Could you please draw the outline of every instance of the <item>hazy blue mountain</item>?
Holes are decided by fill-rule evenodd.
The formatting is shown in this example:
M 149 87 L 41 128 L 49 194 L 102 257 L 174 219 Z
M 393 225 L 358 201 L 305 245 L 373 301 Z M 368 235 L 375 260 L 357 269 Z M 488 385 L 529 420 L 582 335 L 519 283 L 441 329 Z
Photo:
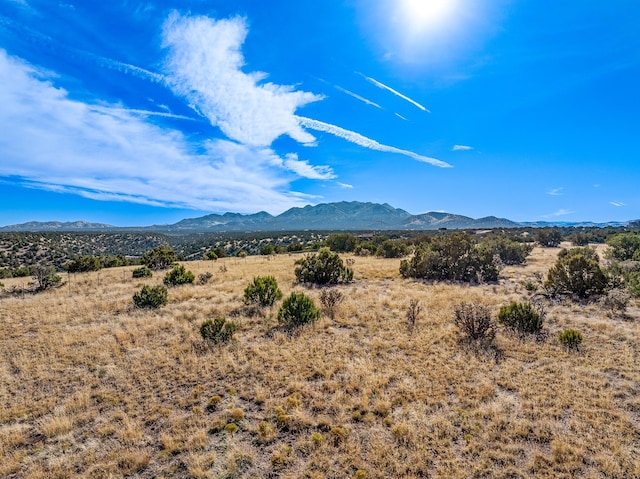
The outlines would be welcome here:
M 0 231 L 104 231 L 114 229 L 117 227 L 111 225 L 99 223 L 94 223 L 82 221 L 65 222 L 53 221 L 43 222 L 33 221 L 25 223 L 0 227 Z
M 264 211 L 253 214 L 241 214 L 237 213 L 211 214 L 200 217 L 184 219 L 174 224 L 120 228 L 104 224 L 79 221 L 73 222 L 33 222 L 2 227 L 0 231 L 67 231 L 150 230 L 158 232 L 214 232 L 324 230 L 418 230 L 449 229 L 483 229 L 523 227 L 572 226 L 583 227 L 626 226 L 629 222 L 594 223 L 588 222 L 575 223 L 559 222 L 531 222 L 517 223 L 507 219 L 490 216 L 476 219 L 466 216 L 443 212 L 431 212 L 415 215 L 387 204 L 351 201 L 338 202 L 291 208 L 276 217 Z

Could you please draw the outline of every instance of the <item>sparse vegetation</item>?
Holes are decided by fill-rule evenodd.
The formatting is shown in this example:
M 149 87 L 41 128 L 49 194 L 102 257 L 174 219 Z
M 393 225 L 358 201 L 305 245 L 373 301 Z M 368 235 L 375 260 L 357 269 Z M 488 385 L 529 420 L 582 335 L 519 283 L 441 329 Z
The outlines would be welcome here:
M 309 254 L 295 262 L 295 274 L 298 281 L 302 283 L 313 283 L 321 285 L 344 283 L 352 281 L 353 277 L 353 270 L 345 266 L 342 260 L 338 254 L 331 251 L 327 248 L 323 248 L 317 253 Z
M 186 269 L 183 264 L 176 265 L 168 272 L 166 274 L 163 281 L 166 286 L 170 286 L 172 287 L 187 284 L 191 284 L 194 282 L 195 278 L 194 274 L 190 271 Z
M 272 276 L 267 276 L 263 277 L 255 277 L 251 283 L 244 289 L 244 300 L 245 304 L 260 307 L 271 307 L 277 301 L 282 298 L 283 294 L 279 288 L 276 279 Z
M 168 292 L 166 287 L 160 285 L 158 286 L 154 286 L 144 285 L 141 290 L 135 293 L 133 297 L 133 302 L 136 308 L 141 308 L 156 309 L 168 304 Z
M 534 237 L 536 241 L 540 246 L 545 247 L 558 247 L 562 241 L 562 233 L 560 229 L 554 228 L 542 228 L 535 231 Z
M 312 299 L 307 296 L 303 293 L 292 292 L 290 296 L 285 299 L 278 313 L 278 323 L 289 330 L 316 321 L 320 314 L 315 305 Z
M 583 304 L 542 299 L 548 314 L 543 327 L 551 333 L 551 340 L 520 342 L 498 330 L 490 350 L 483 349 L 487 341 L 467 339 L 454 324 L 452 309 L 462 302 L 484 305 L 495 318 L 501 306 L 522 299 L 526 280 L 537 285 L 555 263 L 559 250 L 535 247 L 524 265 L 504 266 L 497 284 L 407 281 L 399 276 L 400 258 L 357 257 L 357 281 L 352 284 L 303 290 L 326 313 L 321 297 L 324 291 L 339 291 L 344 296 L 333 321 L 324 313 L 312 326 L 289 330 L 252 313 L 243 304 L 243 290 L 254 276 L 274 276 L 286 299 L 296 289 L 293 262 L 304 255 L 258 256 L 260 242 L 277 243 L 272 233 L 252 240 L 249 236 L 219 243 L 233 256 L 243 243 L 252 254 L 245 259 L 218 259 L 214 272 L 210 260 L 184 264 L 195 273 L 212 269 L 216 285 L 170 289 L 171 300 L 162 309 L 133 309 L 132 296 L 143 284 L 162 285 L 162 276 L 132 282 L 130 266 L 72 275 L 65 286 L 40 295 L 14 293 L 28 284 L 29 278 L 7 277 L 0 301 L 0 385 L 0 477 L 265 477 L 477 477 L 637 477 L 640 448 L 637 439 L 638 398 L 633 386 L 640 382 L 636 359 L 640 334 L 639 299 L 631 298 L 623 320 L 612 320 L 601 303 Z M 239 325 L 228 346 L 203 339 L 198 328 L 217 317 Z M 559 333 L 566 329 L 578 330 L 584 338 L 577 357 L 560 342 Z M 410 299 L 419 300 L 422 311 L 411 334 L 407 334 Z M 215 245 L 204 241 L 192 253 L 198 259 Z M 597 253 L 602 258 L 608 246 L 599 243 Z M 341 253 L 345 266 L 353 256 Z
M 96 271 L 102 268 L 103 264 L 99 258 L 92 256 L 85 255 L 77 257 L 75 260 L 69 262 L 64 268 L 71 273 L 75 273 L 92 271 Z

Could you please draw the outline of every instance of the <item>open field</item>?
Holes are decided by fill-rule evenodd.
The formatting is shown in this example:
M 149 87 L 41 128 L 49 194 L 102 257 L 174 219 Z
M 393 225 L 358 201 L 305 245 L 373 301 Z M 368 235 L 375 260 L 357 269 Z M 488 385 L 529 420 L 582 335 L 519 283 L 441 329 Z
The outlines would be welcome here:
M 462 301 L 483 302 L 496 311 L 503 304 L 530 296 L 521 283 L 547 272 L 559 250 L 535 248 L 526 265 L 504 269 L 499 284 L 474 286 L 424 283 L 399 277 L 399 260 L 355 257 L 355 281 L 338 287 L 346 296 L 333 321 L 326 317 L 290 336 L 277 327 L 277 308 L 252 316 L 242 305 L 242 291 L 255 275 L 274 275 L 286 297 L 293 290 L 304 291 L 318 302 L 320 290 L 294 284 L 293 264 L 298 255 L 254 256 L 184 264 L 197 275 L 209 271 L 214 275 L 208 284 L 170 288 L 168 306 L 156 311 L 133 309 L 131 297 L 144 284 L 162 284 L 162 273 L 144 281 L 131 279 L 132 266 L 62 277 L 68 283 L 53 292 L 0 298 L 0 477 L 49 478 L 182 477 L 205 478 L 260 477 L 358 478 L 413 477 L 545 477 L 640 478 L 640 312 L 636 299 L 624 317 L 611 317 L 599 304 L 547 303 L 546 338 L 522 340 L 501 330 L 496 339 L 499 354 L 473 351 L 461 343 L 453 319 L 453 306 Z M 200 322 L 220 315 L 239 325 L 234 343 L 206 348 L 199 335 Z M 580 352 L 567 352 L 557 341 L 557 333 L 571 326 L 585 336 Z M 405 313 L 411 299 L 419 299 L 422 310 L 415 329 L 409 332 Z M 7 287 L 27 283 L 27 277 L 2 280 Z

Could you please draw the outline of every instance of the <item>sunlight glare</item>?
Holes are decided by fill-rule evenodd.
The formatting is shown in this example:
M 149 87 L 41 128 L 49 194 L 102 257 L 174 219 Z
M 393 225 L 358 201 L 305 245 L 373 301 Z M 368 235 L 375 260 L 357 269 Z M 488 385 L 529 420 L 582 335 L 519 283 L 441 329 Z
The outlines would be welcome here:
M 400 6 L 407 25 L 413 33 L 418 33 L 436 29 L 443 26 L 456 9 L 456 0 L 402 0 Z

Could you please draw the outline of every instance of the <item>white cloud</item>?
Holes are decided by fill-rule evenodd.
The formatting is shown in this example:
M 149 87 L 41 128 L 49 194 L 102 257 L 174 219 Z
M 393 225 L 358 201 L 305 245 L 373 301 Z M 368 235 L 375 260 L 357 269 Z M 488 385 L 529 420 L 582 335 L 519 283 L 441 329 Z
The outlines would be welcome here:
M 294 172 L 300 176 L 308 179 L 327 180 L 337 178 L 330 166 L 312 166 L 306 161 L 299 160 L 297 154 L 288 154 L 283 162 L 283 166 L 289 170 Z
M 283 161 L 269 148 L 253 147 L 219 139 L 192 146 L 180 131 L 162 128 L 146 122 L 138 113 L 130 114 L 119 105 L 112 107 L 102 104 L 98 107 L 69 99 L 66 91 L 55 87 L 44 78 L 44 73 L 0 51 L 0 134 L 0 151 L 4 152 L 0 166 L 0 175 L 12 177 L 26 186 L 76 194 L 95 199 L 134 202 L 155 205 L 183 207 L 203 210 L 252 212 L 266 209 L 275 212 L 306 204 L 302 196 L 288 190 L 291 175 L 283 175 Z M 309 168 L 317 176 L 330 174 L 327 170 Z
M 452 147 L 452 151 L 467 151 L 475 149 L 471 146 L 463 145 L 457 145 L 457 144 Z
M 610 204 L 616 207 L 626 206 L 625 205 L 625 204 L 621 202 L 615 201 L 610 201 Z
M 559 196 L 563 195 L 563 191 L 564 187 L 556 187 L 558 188 L 554 188 L 548 191 L 547 194 L 553 196 Z
M 286 135 L 303 144 L 312 144 L 316 139 L 299 126 L 294 115 L 296 109 L 323 98 L 311 93 L 296 90 L 292 87 L 263 82 L 267 75 L 259 72 L 245 73 L 240 69 L 245 65 L 241 47 L 247 34 L 246 22 L 240 18 L 216 20 L 206 17 L 183 17 L 174 13 L 165 23 L 163 31 L 163 45 L 169 49 L 169 55 L 166 63 L 167 83 L 176 94 L 185 98 L 196 110 L 209 119 L 212 125 L 218 126 L 227 137 L 247 145 L 262 147 L 269 146 L 278 137 Z
M 377 87 L 386 90 L 399 97 L 412 104 L 421 110 L 430 113 L 428 109 L 416 101 L 412 99 L 392 88 L 382 83 L 371 77 L 369 77 L 361 73 L 358 73 L 361 75 L 368 81 Z
M 447 163 L 437 159 L 420 155 L 411 151 L 401 149 L 391 146 L 384 145 L 372 139 L 366 137 L 358 133 L 344 129 L 338 126 L 312 119 L 298 116 L 297 119 L 302 126 L 314 130 L 326 132 L 338 137 L 342 138 L 348 141 L 373 150 L 398 154 L 410 157 L 418 161 L 427 163 L 441 167 L 452 167 Z
M 339 182 L 337 182 L 337 185 L 344 189 L 353 189 L 353 185 L 345 183 Z
M 395 113 L 395 117 L 396 116 L 401 119 L 405 121 L 408 121 L 407 118 L 406 118 L 398 113 Z

